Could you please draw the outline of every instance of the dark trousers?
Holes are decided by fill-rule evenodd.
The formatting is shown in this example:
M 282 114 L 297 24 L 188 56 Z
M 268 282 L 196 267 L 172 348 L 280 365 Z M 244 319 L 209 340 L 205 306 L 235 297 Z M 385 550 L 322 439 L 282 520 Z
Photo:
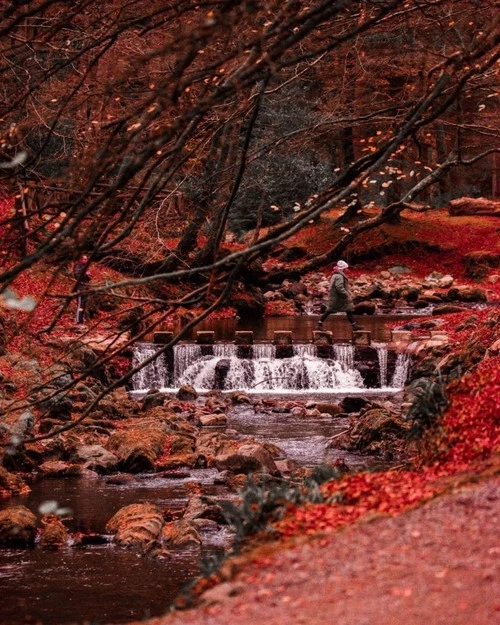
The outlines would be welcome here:
M 78 324 L 83 324 L 84 322 L 85 307 L 86 303 L 86 299 L 83 295 L 79 295 L 77 298 L 77 306 L 75 318 L 75 323 Z
M 335 311 L 327 309 L 321 316 L 320 318 L 320 322 L 323 323 L 329 315 L 337 311 Z M 356 324 L 355 323 L 353 312 L 354 311 L 346 311 L 346 314 L 347 318 L 351 324 L 352 325 Z

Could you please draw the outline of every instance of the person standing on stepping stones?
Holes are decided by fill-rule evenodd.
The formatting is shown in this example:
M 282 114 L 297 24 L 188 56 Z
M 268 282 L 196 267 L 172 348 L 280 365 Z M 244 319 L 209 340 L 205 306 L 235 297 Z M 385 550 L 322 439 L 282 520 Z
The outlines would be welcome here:
M 324 322 L 329 315 L 338 312 L 346 312 L 347 318 L 351 324 L 353 330 L 362 330 L 363 328 L 355 321 L 353 316 L 354 306 L 352 298 L 349 291 L 348 278 L 345 272 L 348 268 L 348 264 L 344 260 L 339 260 L 335 267 L 330 281 L 329 290 L 329 298 L 327 308 L 318 321 L 317 328 L 322 330 Z

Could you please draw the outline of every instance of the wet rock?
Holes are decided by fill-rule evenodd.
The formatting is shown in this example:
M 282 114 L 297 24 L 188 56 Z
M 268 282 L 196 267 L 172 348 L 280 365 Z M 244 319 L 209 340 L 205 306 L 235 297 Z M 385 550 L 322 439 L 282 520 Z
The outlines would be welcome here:
M 6 468 L 0 466 L 0 497 L 9 497 L 13 495 L 24 494 L 28 493 L 31 489 L 20 476 L 9 472 Z
M 183 517 L 184 520 L 193 521 L 200 518 L 209 519 L 221 523 L 226 523 L 226 521 L 220 505 L 215 498 L 197 494 L 190 497 L 186 508 Z
M 198 519 L 193 519 L 192 523 L 197 530 L 201 533 L 211 532 L 212 533 L 220 531 L 220 526 L 217 522 L 210 519 L 200 518 L 196 518 Z
M 369 404 L 368 400 L 362 397 L 348 397 L 343 398 L 341 402 L 339 407 L 342 413 L 354 413 L 359 412 Z
M 442 303 L 443 300 L 441 296 L 434 293 L 423 293 L 418 301 L 419 303 L 424 301 L 427 305 L 432 304 L 438 304 Z
M 224 389 L 226 380 L 231 364 L 229 359 L 223 358 L 218 361 L 215 367 L 214 376 L 214 385 L 215 389 Z
M 402 290 L 401 296 L 407 303 L 416 302 L 419 298 L 420 293 L 421 289 L 418 287 L 413 285 Z
M 194 452 L 195 448 L 196 441 L 194 436 L 182 434 L 171 434 L 169 438 L 169 442 L 170 450 L 171 454 L 183 454 L 190 453 Z
M 315 407 L 321 412 L 319 413 L 324 413 L 328 414 L 332 416 L 336 416 L 340 414 L 344 411 L 339 404 L 335 404 L 324 402 L 320 403 L 316 403 Z
M 161 536 L 161 540 L 167 547 L 192 546 L 200 546 L 202 542 L 200 534 L 194 522 L 186 519 L 182 519 L 180 520 L 171 522 L 166 524 L 163 528 Z
M 453 284 L 454 283 L 454 279 L 451 275 L 447 274 L 438 279 L 438 287 L 442 289 L 450 288 Z
M 198 416 L 197 421 L 200 426 L 225 426 L 227 423 L 227 419 L 226 415 L 222 414 L 202 414 Z
M 8 547 L 30 547 L 34 545 L 36 530 L 36 517 L 29 509 L 21 505 L 19 506 L 13 506 L 4 510 L 0 510 L 0 545 Z
M 196 453 L 208 457 L 214 457 L 218 455 L 225 454 L 235 453 L 237 449 L 237 444 L 227 436 L 227 434 L 220 432 L 201 432 L 196 441 Z
M 235 391 L 231 393 L 229 397 L 230 401 L 234 404 L 248 404 L 252 403 L 252 402 L 247 393 L 243 391 Z
M 273 475 L 279 475 L 279 471 L 276 465 L 271 451 L 265 446 L 258 443 L 248 443 L 240 446 L 238 450 L 239 454 L 247 457 L 254 458 L 260 463 L 262 470 Z
M 159 539 L 163 528 L 164 522 L 163 517 L 159 509 L 153 503 L 145 502 L 147 503 L 133 504 L 121 508 L 106 524 L 106 532 L 114 534 L 113 542 L 122 547 L 139 549 L 143 551 L 147 551 L 156 546 L 159 546 Z
M 60 519 L 55 515 L 46 515 L 41 519 L 42 529 L 40 540 L 40 547 L 45 550 L 56 550 L 66 545 L 68 541 L 69 537 L 68 531 Z
M 276 460 L 275 463 L 277 468 L 281 475 L 287 476 L 291 474 L 297 470 L 297 464 L 293 460 L 287 459 L 283 459 L 281 460 Z
M 171 471 L 188 468 L 200 468 L 198 464 L 200 456 L 195 453 L 180 453 L 176 454 L 173 454 L 163 458 L 157 462 L 157 471 Z
M 41 475 L 47 478 L 74 477 L 80 477 L 82 473 L 82 470 L 80 466 L 62 461 L 55 460 L 53 461 L 46 461 L 39 466 L 39 471 Z
M 214 462 L 215 466 L 221 471 L 229 471 L 235 473 L 248 474 L 260 471 L 262 466 L 258 459 L 238 453 L 233 453 L 231 454 L 222 454 L 215 457 Z
M 144 419 L 129 429 L 115 432 L 109 439 L 106 445 L 106 449 L 118 457 L 118 466 L 120 470 L 134 473 L 143 472 L 154 472 L 156 461 L 161 454 L 167 441 L 169 430 L 166 424 L 152 419 Z
M 228 404 L 224 398 L 218 395 L 213 395 L 206 398 L 204 409 L 209 410 L 213 413 L 221 413 L 226 411 Z
M 181 401 L 189 401 L 197 399 L 198 394 L 194 387 L 188 384 L 185 384 L 180 387 L 176 395 L 177 398 Z
M 148 391 L 141 401 L 141 407 L 142 411 L 147 411 L 155 407 L 159 406 L 163 406 L 165 402 L 165 395 L 156 389 L 153 389 Z
M 411 426 L 401 418 L 381 408 L 373 408 L 364 412 L 356 418 L 351 418 L 351 429 L 343 435 L 332 440 L 331 446 L 336 448 L 367 453 L 394 457 L 400 453 L 406 441 Z
M 117 466 L 119 461 L 117 456 L 104 448 L 103 446 L 97 444 L 95 445 L 84 445 L 76 449 L 72 458 L 75 462 L 82 463 L 86 469 L 90 469 L 95 471 L 100 474 L 104 474 L 111 473 L 117 470 Z

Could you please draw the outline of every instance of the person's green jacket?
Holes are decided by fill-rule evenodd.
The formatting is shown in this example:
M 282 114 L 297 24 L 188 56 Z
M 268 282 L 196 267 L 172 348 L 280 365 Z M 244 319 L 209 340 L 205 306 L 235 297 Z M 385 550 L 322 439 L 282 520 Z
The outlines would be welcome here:
M 328 309 L 334 312 L 342 312 L 353 311 L 354 309 L 353 301 L 349 291 L 348 280 L 347 276 L 340 270 L 336 269 L 334 272 L 330 281 L 330 289 L 329 294 Z

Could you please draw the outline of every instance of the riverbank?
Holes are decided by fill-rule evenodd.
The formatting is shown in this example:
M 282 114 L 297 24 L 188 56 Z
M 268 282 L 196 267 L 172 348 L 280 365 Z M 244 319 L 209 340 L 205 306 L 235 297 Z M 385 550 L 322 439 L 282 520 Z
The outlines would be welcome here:
M 466 484 L 451 486 L 449 492 L 418 508 L 396 517 L 377 516 L 344 528 L 341 532 L 301 539 L 285 548 L 257 549 L 237 574 L 206 593 L 200 607 L 147 621 L 147 625 L 277 625 L 301 624 L 308 625 L 400 625 L 406 623 L 413 625 L 490 625 L 497 620 L 500 608 L 498 525 L 500 506 L 498 463 L 491 469 L 496 475 L 470 476 Z

